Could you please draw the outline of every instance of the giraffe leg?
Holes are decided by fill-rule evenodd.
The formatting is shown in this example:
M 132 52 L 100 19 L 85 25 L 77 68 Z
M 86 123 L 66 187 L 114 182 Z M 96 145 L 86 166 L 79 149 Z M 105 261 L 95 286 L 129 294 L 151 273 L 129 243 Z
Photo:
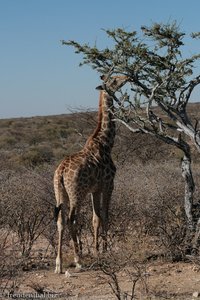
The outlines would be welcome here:
M 101 221 L 100 218 L 100 209 L 101 193 L 93 193 L 92 195 L 93 213 L 93 221 L 94 235 L 94 239 L 95 249 L 96 255 L 98 255 L 99 249 L 99 244 L 98 240 L 99 236 L 99 229 Z
M 106 252 L 107 250 L 107 239 L 108 223 L 108 203 L 105 202 L 107 201 L 103 201 L 102 210 L 102 231 L 103 247 L 103 252 Z
M 112 192 L 113 189 L 109 190 L 108 190 L 104 192 L 103 191 L 102 208 L 102 230 L 103 248 L 103 252 L 106 252 L 107 250 L 107 240 L 108 222 L 109 212 L 109 208 Z
M 56 264 L 55 273 L 62 273 L 62 242 L 64 226 L 64 219 L 63 215 L 62 206 L 56 209 L 59 209 L 58 216 L 57 215 L 57 220 L 58 236 L 59 236 L 58 243 L 58 247 L 56 260 Z
M 68 223 L 70 235 L 72 239 L 74 251 L 74 261 L 77 269 L 81 269 L 80 260 L 79 245 L 77 236 L 76 221 L 76 208 L 77 207 L 73 206 L 71 207 L 70 208 L 69 216 L 68 221 Z

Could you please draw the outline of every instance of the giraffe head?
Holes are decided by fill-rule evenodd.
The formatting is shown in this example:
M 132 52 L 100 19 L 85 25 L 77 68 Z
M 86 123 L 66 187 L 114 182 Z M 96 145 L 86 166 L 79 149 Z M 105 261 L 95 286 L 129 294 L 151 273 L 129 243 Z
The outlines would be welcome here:
M 103 75 L 99 77 L 101 78 L 103 82 L 104 83 L 96 88 L 96 89 L 100 90 L 104 90 L 107 91 L 112 94 L 113 93 L 114 93 L 122 87 L 129 79 L 129 77 L 127 76 L 109 76 Z

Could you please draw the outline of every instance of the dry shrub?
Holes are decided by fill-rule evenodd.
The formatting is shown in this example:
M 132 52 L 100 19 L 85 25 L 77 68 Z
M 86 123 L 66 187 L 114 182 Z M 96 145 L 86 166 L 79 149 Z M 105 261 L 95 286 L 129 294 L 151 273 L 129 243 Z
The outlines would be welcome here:
M 53 257 L 51 248 L 55 247 L 55 235 L 56 227 L 53 220 L 53 214 L 55 202 L 54 197 L 52 181 L 53 167 L 43 167 L 43 169 L 20 169 L 16 171 L 4 170 L 0 171 L 0 187 L 1 191 L 0 206 L 0 288 L 2 293 L 15 291 L 20 284 L 19 279 L 22 271 L 34 268 L 46 268 Z
M 14 234 L 8 229 L 2 229 L 1 227 L 0 232 L 0 295 L 9 294 L 15 293 L 20 284 L 20 277 L 23 264 L 24 266 L 25 258 L 23 257 L 19 257 L 18 254 L 17 247 L 18 249 L 17 241 Z
M 164 164 L 129 165 L 125 165 L 118 169 L 115 185 L 115 190 L 113 194 L 113 199 L 111 205 L 111 224 L 110 228 L 111 240 L 126 241 L 137 246 L 137 251 L 140 243 L 143 250 L 146 248 L 146 255 L 163 253 L 173 260 L 182 257 L 185 247 L 185 236 L 186 232 L 185 228 L 184 199 L 184 183 L 181 176 L 179 166 L 169 162 Z
M 114 264 L 109 262 L 113 260 L 111 258 L 108 263 L 100 262 L 100 267 L 103 272 L 106 276 L 106 282 L 110 287 L 113 294 L 116 298 L 120 300 L 125 299 L 138 299 L 138 296 L 142 295 L 147 299 L 149 291 L 148 290 L 148 286 L 147 282 L 148 274 L 146 271 L 146 266 L 134 261 L 134 264 L 130 261 L 121 265 L 118 260 Z M 126 276 L 126 286 L 124 286 L 122 278 Z M 128 285 L 127 283 L 128 280 Z
M 54 196 L 53 195 L 52 182 L 48 177 L 46 169 L 46 174 L 37 172 L 32 170 L 22 169 L 19 171 L 2 171 L 0 174 L 1 200 L 0 198 L 1 206 L 0 212 L 1 218 L 0 226 L 5 229 L 10 230 L 17 235 L 19 244 L 19 249 L 18 249 L 22 256 L 29 256 L 35 242 L 46 230 L 46 229 L 52 221 L 53 217 Z

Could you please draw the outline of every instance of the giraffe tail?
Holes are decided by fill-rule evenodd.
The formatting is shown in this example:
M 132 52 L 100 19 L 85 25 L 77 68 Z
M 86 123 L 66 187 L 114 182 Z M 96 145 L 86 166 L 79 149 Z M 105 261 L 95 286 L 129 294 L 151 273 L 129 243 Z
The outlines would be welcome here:
M 64 186 L 64 183 L 62 174 L 61 173 L 58 177 L 57 171 L 57 169 L 54 175 L 54 189 L 56 201 L 56 206 L 54 208 L 54 218 L 55 222 L 57 222 L 60 211 L 63 209 L 63 205 L 66 201 L 68 198 L 68 196 Z

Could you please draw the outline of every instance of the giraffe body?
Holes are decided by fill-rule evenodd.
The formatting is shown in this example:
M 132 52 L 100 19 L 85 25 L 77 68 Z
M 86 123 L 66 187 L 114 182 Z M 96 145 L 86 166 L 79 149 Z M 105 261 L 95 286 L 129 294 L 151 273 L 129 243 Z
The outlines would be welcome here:
M 108 213 L 110 201 L 114 185 L 114 180 L 116 169 L 111 156 L 111 151 L 114 143 L 115 133 L 115 124 L 112 117 L 113 101 L 111 96 L 101 87 L 99 103 L 98 122 L 96 129 L 88 139 L 82 150 L 72 155 L 65 158 L 60 164 L 56 170 L 54 176 L 54 188 L 56 200 L 56 209 L 58 233 L 59 233 L 58 249 L 55 273 L 62 273 L 62 239 L 65 222 L 66 211 L 68 208 L 68 218 L 67 222 L 69 227 L 69 231 L 73 242 L 74 252 L 74 259 L 77 267 L 79 268 L 80 252 L 77 234 L 76 222 L 83 202 L 87 194 L 91 194 L 93 209 L 93 218 L 94 238 L 96 253 L 99 249 L 99 244 L 98 240 L 100 224 L 102 227 L 103 250 L 106 250 L 107 245 Z M 126 82 L 127 78 L 117 77 L 110 79 L 109 87 L 116 90 Z

